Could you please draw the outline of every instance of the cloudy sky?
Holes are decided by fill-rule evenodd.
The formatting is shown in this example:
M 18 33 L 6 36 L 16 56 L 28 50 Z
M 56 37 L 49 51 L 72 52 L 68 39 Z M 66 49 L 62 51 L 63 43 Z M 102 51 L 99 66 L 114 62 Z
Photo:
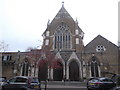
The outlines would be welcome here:
M 21 50 L 19 51 L 24 51 L 29 47 L 37 47 L 41 45 L 42 45 L 42 36 L 41 36 L 45 29 L 46 29 L 48 20 L 52 21 L 53 19 L 60 9 L 62 5 L 62 1 L 64 1 L 64 5 L 66 9 L 73 18 L 75 21 L 76 17 L 77 17 L 79 24 L 79 25 L 84 32 L 85 33 L 84 42 L 85 46 L 88 43 L 98 35 L 100 34 L 101 35 L 112 42 L 117 45 L 118 39 L 118 1 L 120 0 L 0 0 L 0 42 L 4 41 L 5 45 L 9 44 L 8 45 L 7 51 L 16 51 Z

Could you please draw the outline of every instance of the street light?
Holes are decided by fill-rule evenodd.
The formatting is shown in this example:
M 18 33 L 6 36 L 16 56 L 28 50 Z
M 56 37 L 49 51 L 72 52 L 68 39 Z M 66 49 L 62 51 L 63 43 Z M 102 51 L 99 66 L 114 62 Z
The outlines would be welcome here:
M 20 56 L 20 51 L 18 49 L 17 58 L 14 64 L 15 66 L 13 73 L 15 73 L 16 77 L 18 73 L 18 66 L 19 68 L 18 64 L 19 66 Z
M 65 61 L 64 59 L 65 63 L 65 72 L 64 83 L 66 81 L 67 75 L 66 76 L 67 71 L 66 68 L 67 70 L 66 64 L 67 66 L 66 62 L 67 63 L 66 57 L 67 57 L 65 53 Z

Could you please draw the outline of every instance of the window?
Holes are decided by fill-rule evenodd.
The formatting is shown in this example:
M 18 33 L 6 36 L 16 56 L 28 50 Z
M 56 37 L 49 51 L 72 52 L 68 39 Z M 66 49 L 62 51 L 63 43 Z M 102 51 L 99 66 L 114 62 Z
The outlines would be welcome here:
M 25 62 L 23 63 L 22 70 L 22 76 L 28 76 L 29 63 L 28 62 L 26 58 L 25 57 Z
M 8 81 L 10 82 L 15 82 L 16 80 L 16 78 L 13 78 Z
M 76 44 L 79 44 L 79 38 L 76 38 Z
M 83 40 L 84 34 L 82 31 L 80 35 Z
M 39 82 L 38 78 L 32 78 L 32 81 L 30 82 L 35 83 L 39 83 Z
M 92 58 L 91 65 L 91 76 L 94 77 L 99 77 L 99 65 L 97 61 L 96 62 L 96 57 L 93 56 Z
M 75 32 L 77 36 L 79 33 L 78 29 L 77 28 Z
M 49 40 L 45 40 L 45 45 L 49 45 Z
M 3 56 L 2 59 L 4 61 L 8 60 L 7 59 L 7 56 Z
M 101 81 L 106 82 L 114 82 L 110 79 L 104 79 Z
M 102 45 L 98 45 L 96 48 L 97 53 L 98 52 L 102 52 L 106 51 L 106 48 Z
M 46 33 L 46 36 L 49 36 L 50 32 L 48 30 Z
M 27 82 L 27 79 L 26 78 L 18 77 L 16 78 L 14 78 L 9 81 L 12 82 L 19 82 L 23 83 Z
M 6 77 L 0 77 L 0 82 L 5 82 L 6 81 Z
M 56 29 L 55 35 L 54 38 L 54 49 L 60 50 L 65 49 L 70 49 L 71 47 L 71 37 L 70 33 L 69 28 L 63 21 L 62 23 L 60 23 Z
M 2 61 L 7 61 L 12 59 L 12 56 L 2 56 Z
M 99 80 L 98 79 L 94 79 L 89 82 L 99 82 Z

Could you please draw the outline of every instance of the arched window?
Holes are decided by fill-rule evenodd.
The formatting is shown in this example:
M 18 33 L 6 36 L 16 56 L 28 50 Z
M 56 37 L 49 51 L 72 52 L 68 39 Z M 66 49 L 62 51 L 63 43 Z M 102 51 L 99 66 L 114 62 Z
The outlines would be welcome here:
M 28 76 L 28 73 L 29 69 L 28 71 L 29 67 L 29 64 L 27 58 L 25 58 L 25 60 L 23 64 L 22 75 L 23 76 Z
M 70 49 L 71 49 L 71 37 L 70 33 L 69 28 L 63 21 L 62 23 L 60 23 L 58 27 L 57 26 L 54 38 L 54 49 L 58 50 L 62 50 L 65 49 L 63 50 Z
M 94 56 L 92 57 L 91 66 L 91 76 L 94 77 L 99 77 L 99 64 L 96 59 L 98 59 Z

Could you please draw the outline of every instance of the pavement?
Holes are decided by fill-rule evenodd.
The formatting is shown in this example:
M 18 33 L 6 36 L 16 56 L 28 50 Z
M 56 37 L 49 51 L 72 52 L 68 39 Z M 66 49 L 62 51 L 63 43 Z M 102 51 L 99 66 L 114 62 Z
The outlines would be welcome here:
M 41 82 L 41 88 L 44 90 L 46 88 L 44 87 L 51 88 L 62 88 L 66 89 L 71 88 L 75 89 L 80 88 L 86 88 L 86 83 L 84 82 L 68 82 L 54 81 L 50 81 L 46 83 L 48 84 L 45 86 L 45 82 Z

